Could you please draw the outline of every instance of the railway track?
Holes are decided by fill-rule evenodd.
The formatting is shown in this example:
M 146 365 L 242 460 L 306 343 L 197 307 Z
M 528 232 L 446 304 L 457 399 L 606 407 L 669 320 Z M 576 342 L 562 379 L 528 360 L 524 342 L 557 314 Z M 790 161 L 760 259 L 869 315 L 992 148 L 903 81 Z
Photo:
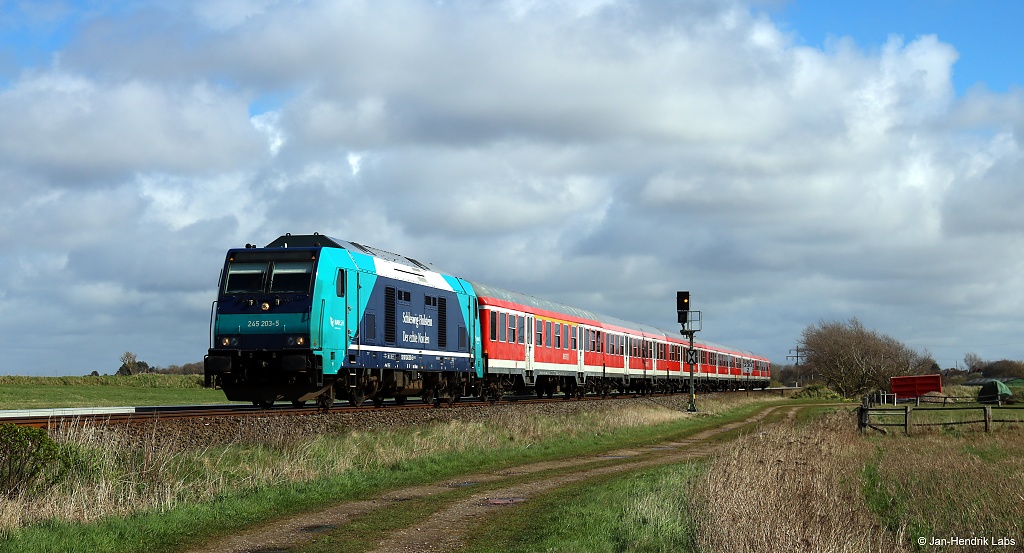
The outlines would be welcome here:
M 173 406 L 104 407 L 37 409 L 0 411 L 0 422 L 24 426 L 47 429 L 69 424 L 121 424 L 142 423 L 161 420 L 174 420 L 198 418 L 304 416 L 328 413 L 353 413 L 384 410 L 391 411 L 488 406 L 494 403 L 465 398 L 453 403 L 430 404 L 414 403 L 399 405 L 389 402 L 380 407 L 374 406 L 369 401 L 358 407 L 336 403 L 326 410 L 315 406 L 294 407 L 281 405 L 268 409 L 240 404 Z M 596 396 L 569 399 L 563 398 L 538 398 L 531 396 L 513 396 L 502 399 L 498 404 L 508 404 L 526 402 L 537 404 L 554 402 L 615 400 L 619 398 L 636 397 L 631 394 L 619 394 L 603 398 Z M 799 388 L 769 388 L 765 390 L 741 390 L 734 392 L 781 393 Z M 648 397 L 658 397 L 669 394 L 648 394 Z

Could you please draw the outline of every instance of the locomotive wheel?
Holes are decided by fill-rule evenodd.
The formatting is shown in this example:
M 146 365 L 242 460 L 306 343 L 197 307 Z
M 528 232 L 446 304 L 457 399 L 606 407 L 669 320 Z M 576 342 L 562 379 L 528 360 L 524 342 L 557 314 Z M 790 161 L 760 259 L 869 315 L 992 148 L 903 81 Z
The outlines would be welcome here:
M 329 388 L 316 398 L 317 406 L 321 409 L 326 411 L 333 406 L 335 399 L 335 391 L 333 385 Z
M 348 400 L 349 404 L 353 407 L 360 407 L 364 403 L 366 399 L 366 395 L 365 391 L 357 388 L 349 392 L 348 396 Z

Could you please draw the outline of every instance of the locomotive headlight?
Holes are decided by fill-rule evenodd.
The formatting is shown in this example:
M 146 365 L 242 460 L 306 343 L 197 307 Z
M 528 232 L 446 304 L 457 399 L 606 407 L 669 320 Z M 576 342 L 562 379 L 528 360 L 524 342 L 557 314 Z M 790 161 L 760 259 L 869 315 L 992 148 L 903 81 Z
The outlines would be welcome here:
M 300 346 L 301 346 L 305 345 L 306 341 L 305 337 L 301 336 L 300 336 L 296 338 L 296 344 Z
M 268 311 L 270 308 L 270 303 L 268 302 L 262 302 L 260 307 L 262 311 Z
M 238 337 L 229 337 L 225 336 L 220 339 L 220 345 L 223 347 L 229 347 L 238 346 Z

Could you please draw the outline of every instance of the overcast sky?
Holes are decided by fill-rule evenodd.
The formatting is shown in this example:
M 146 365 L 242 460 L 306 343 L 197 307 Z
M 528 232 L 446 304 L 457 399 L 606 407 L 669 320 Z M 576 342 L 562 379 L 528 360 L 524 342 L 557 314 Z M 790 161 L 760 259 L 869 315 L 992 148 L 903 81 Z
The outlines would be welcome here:
M 282 233 L 322 233 L 424 259 L 462 277 L 674 330 L 674 291 L 688 288 L 704 319 L 703 338 L 785 360 L 808 323 L 852 318 L 932 355 L 947 368 L 972 351 L 987 359 L 1024 359 L 1024 191 L 1021 180 L 1024 116 L 1019 2 L 734 2 L 722 0 L 290 1 L 261 0 L 40 2 L 0 1 L 0 294 L 1 374 L 112 374 L 127 349 L 154 366 L 200 361 L 208 345 L 209 313 L 224 252 L 249 242 L 264 245 Z

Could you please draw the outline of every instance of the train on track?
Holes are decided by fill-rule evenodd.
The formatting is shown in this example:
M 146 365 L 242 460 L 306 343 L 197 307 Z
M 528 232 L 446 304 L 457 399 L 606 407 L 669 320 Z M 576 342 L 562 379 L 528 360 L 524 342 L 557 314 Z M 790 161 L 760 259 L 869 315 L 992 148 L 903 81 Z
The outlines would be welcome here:
M 412 396 L 434 403 L 472 396 L 495 400 L 506 394 L 535 393 L 539 396 L 689 391 L 688 340 L 674 333 L 444 274 L 427 263 L 364 245 L 319 235 L 285 235 L 262 247 L 250 245 L 228 251 L 219 282 L 219 295 L 211 310 L 211 346 L 204 360 L 205 385 L 223 389 L 228 399 L 268 407 L 280 400 L 299 406 L 311 401 L 327 407 L 340 397 L 359 407 L 369 398 L 377 405 L 390 398 L 400 405 Z M 696 391 L 768 387 L 771 364 L 766 357 L 709 342 L 696 341 Z

